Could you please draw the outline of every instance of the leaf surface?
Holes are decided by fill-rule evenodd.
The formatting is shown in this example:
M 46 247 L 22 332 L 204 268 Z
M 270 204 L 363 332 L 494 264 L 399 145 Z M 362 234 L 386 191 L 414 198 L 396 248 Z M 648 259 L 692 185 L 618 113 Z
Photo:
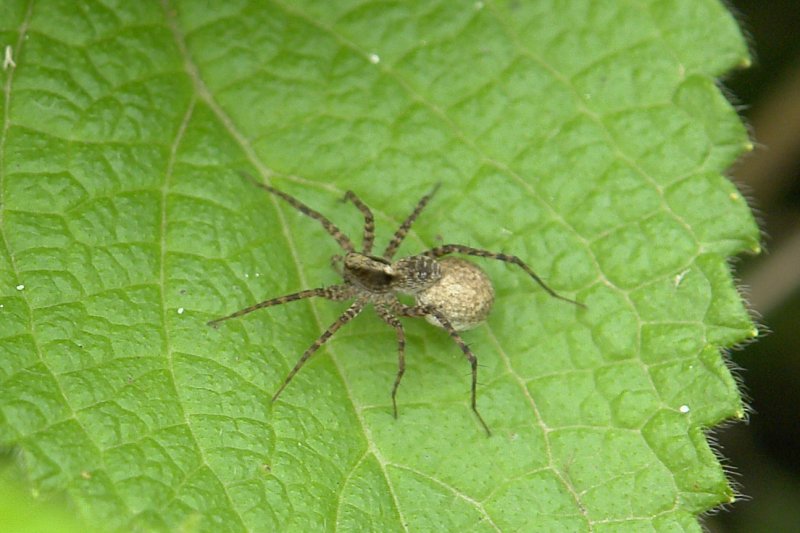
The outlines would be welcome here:
M 746 203 L 722 173 L 749 145 L 744 128 L 713 79 L 748 59 L 733 18 L 714 0 L 522 2 L 224 2 L 89 2 L 8 0 L 0 8 L 0 33 L 15 61 L 1 72 L 3 125 L 0 141 L 0 442 L 18 447 L 25 475 L 41 493 L 66 490 L 85 520 L 113 528 L 216 531 L 331 530 L 607 530 L 635 528 L 699 530 L 695 516 L 734 497 L 703 430 L 727 418 L 743 416 L 742 400 L 719 350 L 756 335 L 725 263 L 732 254 L 758 250 L 758 231 Z M 326 301 L 289 303 L 208 329 L 204 322 L 270 297 L 338 282 L 329 257 L 341 251 L 316 223 L 240 177 L 247 170 L 323 212 L 359 243 L 362 216 L 339 198 L 351 188 L 375 211 L 380 248 L 425 192 L 443 184 L 400 250 L 406 256 L 446 240 L 523 257 L 554 288 L 587 304 L 586 311 L 549 297 L 515 267 L 483 261 L 497 288 L 496 308 L 485 326 L 463 334 L 480 360 L 479 408 L 494 434 L 487 439 L 469 408 L 469 366 L 444 332 L 422 321 L 406 320 L 408 365 L 398 396 L 400 417 L 393 419 L 389 394 L 397 366 L 395 333 L 370 312 L 345 327 L 307 364 L 275 404 L 269 399 L 305 349 L 347 306 Z

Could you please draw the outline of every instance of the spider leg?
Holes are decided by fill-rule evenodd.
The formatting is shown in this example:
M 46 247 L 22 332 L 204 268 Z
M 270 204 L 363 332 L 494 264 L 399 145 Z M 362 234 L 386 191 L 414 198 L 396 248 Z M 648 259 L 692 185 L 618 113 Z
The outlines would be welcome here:
M 362 214 L 365 221 L 363 235 L 363 253 L 367 255 L 371 253 L 374 241 L 375 233 L 374 234 L 375 227 L 373 214 L 368 206 L 353 192 L 348 190 L 345 195 L 344 200 L 349 200 L 357 207 Z
M 336 273 L 343 276 L 342 268 L 342 264 L 344 259 L 342 255 L 333 255 L 330 260 L 331 266 Z
M 329 326 L 325 332 L 306 350 L 286 377 L 282 384 L 272 397 L 272 402 L 276 401 L 279 396 L 285 388 L 310 357 L 321 347 L 327 342 L 332 335 L 343 326 L 358 315 L 366 305 L 368 301 L 359 299 L 352 304 L 334 323 Z
M 517 256 L 498 253 L 457 244 L 447 244 L 430 249 L 422 254 L 435 258 L 438 258 L 452 253 L 456 253 L 499 260 L 508 263 L 514 264 L 520 267 L 528 274 L 551 296 L 586 309 L 586 305 L 575 300 L 560 295 L 551 288 L 524 262 Z
M 413 211 L 401 225 L 395 233 L 392 239 L 384 252 L 383 257 L 387 259 L 391 259 L 406 236 L 410 228 L 416 219 L 439 188 L 441 184 L 436 184 L 429 194 L 427 194 L 421 198 Z
M 334 224 L 326 217 L 317 211 L 309 207 L 294 197 L 267 184 L 259 181 L 248 174 L 242 172 L 241 174 L 257 186 L 264 189 L 281 198 L 295 208 L 305 215 L 320 222 L 323 227 L 339 244 L 346 252 L 352 252 L 356 249 L 348 237 Z
M 401 380 L 405 371 L 405 333 L 401 322 L 385 307 L 376 305 L 375 309 L 380 318 L 395 329 L 397 337 L 398 347 L 398 369 L 392 389 L 391 396 L 392 400 L 394 417 L 397 418 L 397 413 L 396 394 Z
M 324 287 L 306 290 L 266 300 L 240 310 L 226 316 L 209 321 L 207 325 L 211 326 L 216 328 L 220 322 L 247 314 L 262 308 L 274 306 L 302 299 L 314 297 L 322 297 L 329 300 L 340 301 L 349 298 L 351 294 L 350 288 L 345 285 L 335 285 L 328 287 Z
M 448 333 L 451 338 L 459 347 L 470 364 L 472 373 L 471 388 L 471 407 L 476 416 L 489 437 L 491 435 L 491 431 L 477 409 L 477 358 L 458 332 L 452 325 L 445 315 L 432 306 L 410 306 L 398 304 L 395 310 L 403 316 L 418 317 L 430 315 L 434 316 Z

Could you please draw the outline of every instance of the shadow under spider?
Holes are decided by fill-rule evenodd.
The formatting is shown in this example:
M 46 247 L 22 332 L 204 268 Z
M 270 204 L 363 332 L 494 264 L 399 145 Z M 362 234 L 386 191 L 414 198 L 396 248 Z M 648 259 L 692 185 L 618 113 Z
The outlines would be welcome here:
M 263 301 L 207 323 L 216 328 L 220 322 L 247 314 L 256 310 L 312 297 L 320 297 L 335 301 L 354 300 L 338 319 L 326 329 L 298 360 L 271 399 L 275 401 L 308 359 L 342 327 L 358 315 L 368 304 L 372 304 L 378 316 L 396 331 L 398 346 L 398 368 L 391 394 L 394 418 L 397 416 L 396 394 L 405 370 L 405 332 L 398 317 L 433 317 L 461 350 L 471 366 L 471 408 L 487 435 L 492 434 L 477 408 L 476 396 L 477 382 L 477 359 L 441 306 L 426 304 L 406 305 L 398 300 L 397 293 L 419 296 L 443 281 L 441 257 L 451 254 L 459 254 L 494 259 L 519 266 L 553 297 L 585 308 L 583 304 L 557 294 L 526 264 L 518 257 L 457 244 L 446 244 L 432 248 L 420 254 L 393 261 L 393 257 L 412 225 L 438 189 L 439 185 L 421 198 L 414 209 L 395 232 L 391 240 L 380 256 L 372 255 L 374 240 L 374 218 L 370 208 L 351 191 L 346 192 L 343 200 L 352 202 L 364 217 L 362 249 L 358 252 L 349 237 L 327 218 L 294 197 L 243 173 L 252 183 L 279 197 L 307 216 L 318 221 L 346 253 L 341 260 L 342 284 L 305 290 Z M 456 302 L 469 306 L 472 302 Z

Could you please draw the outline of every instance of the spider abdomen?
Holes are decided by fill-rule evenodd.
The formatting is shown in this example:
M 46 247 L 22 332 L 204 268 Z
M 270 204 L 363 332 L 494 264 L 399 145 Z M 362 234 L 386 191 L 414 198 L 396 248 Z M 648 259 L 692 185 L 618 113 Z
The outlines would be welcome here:
M 393 283 L 393 289 L 397 292 L 415 295 L 428 289 L 440 282 L 442 275 L 440 261 L 425 255 L 416 255 L 401 259 L 392 264 L 391 268 L 395 276 Z
M 448 257 L 438 261 L 441 272 L 441 277 L 437 283 L 416 294 L 417 305 L 429 305 L 438 309 L 451 323 L 456 330 L 466 330 L 476 327 L 486 319 L 491 310 L 494 300 L 494 290 L 490 279 L 481 268 L 469 261 L 454 257 Z M 432 324 L 443 327 L 435 317 L 429 315 L 425 318 Z

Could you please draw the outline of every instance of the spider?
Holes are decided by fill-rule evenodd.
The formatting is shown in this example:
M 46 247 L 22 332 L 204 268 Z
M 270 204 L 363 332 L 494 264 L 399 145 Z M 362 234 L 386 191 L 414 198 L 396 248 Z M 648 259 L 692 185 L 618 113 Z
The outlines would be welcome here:
M 302 367 L 339 329 L 352 320 L 371 303 L 379 318 L 395 330 L 398 344 L 398 369 L 391 392 L 393 415 L 397 418 L 396 394 L 405 370 L 405 331 L 398 317 L 424 317 L 447 332 L 471 365 L 471 408 L 487 435 L 492 433 L 477 408 L 477 359 L 458 331 L 476 326 L 487 316 L 493 301 L 494 293 L 490 281 L 480 268 L 466 260 L 446 256 L 453 253 L 499 260 L 516 265 L 522 269 L 551 296 L 584 307 L 581 303 L 557 294 L 525 263 L 518 257 L 457 244 L 446 244 L 429 249 L 419 254 L 397 260 L 392 259 L 413 224 L 438 189 L 438 185 L 420 199 L 414 209 L 396 231 L 381 255 L 373 255 L 374 235 L 374 217 L 369 207 L 353 192 L 348 190 L 342 201 L 351 201 L 364 217 L 362 250 L 358 252 L 351 239 L 326 217 L 285 192 L 245 175 L 255 185 L 277 196 L 305 215 L 318 221 L 344 251 L 345 255 L 332 257 L 333 266 L 339 265 L 343 283 L 305 290 L 263 301 L 207 323 L 215 328 L 222 322 L 257 310 L 307 298 L 319 297 L 335 301 L 354 300 L 336 321 L 327 328 L 301 356 L 272 397 L 274 403 Z M 413 295 L 416 305 L 403 304 L 397 294 Z

